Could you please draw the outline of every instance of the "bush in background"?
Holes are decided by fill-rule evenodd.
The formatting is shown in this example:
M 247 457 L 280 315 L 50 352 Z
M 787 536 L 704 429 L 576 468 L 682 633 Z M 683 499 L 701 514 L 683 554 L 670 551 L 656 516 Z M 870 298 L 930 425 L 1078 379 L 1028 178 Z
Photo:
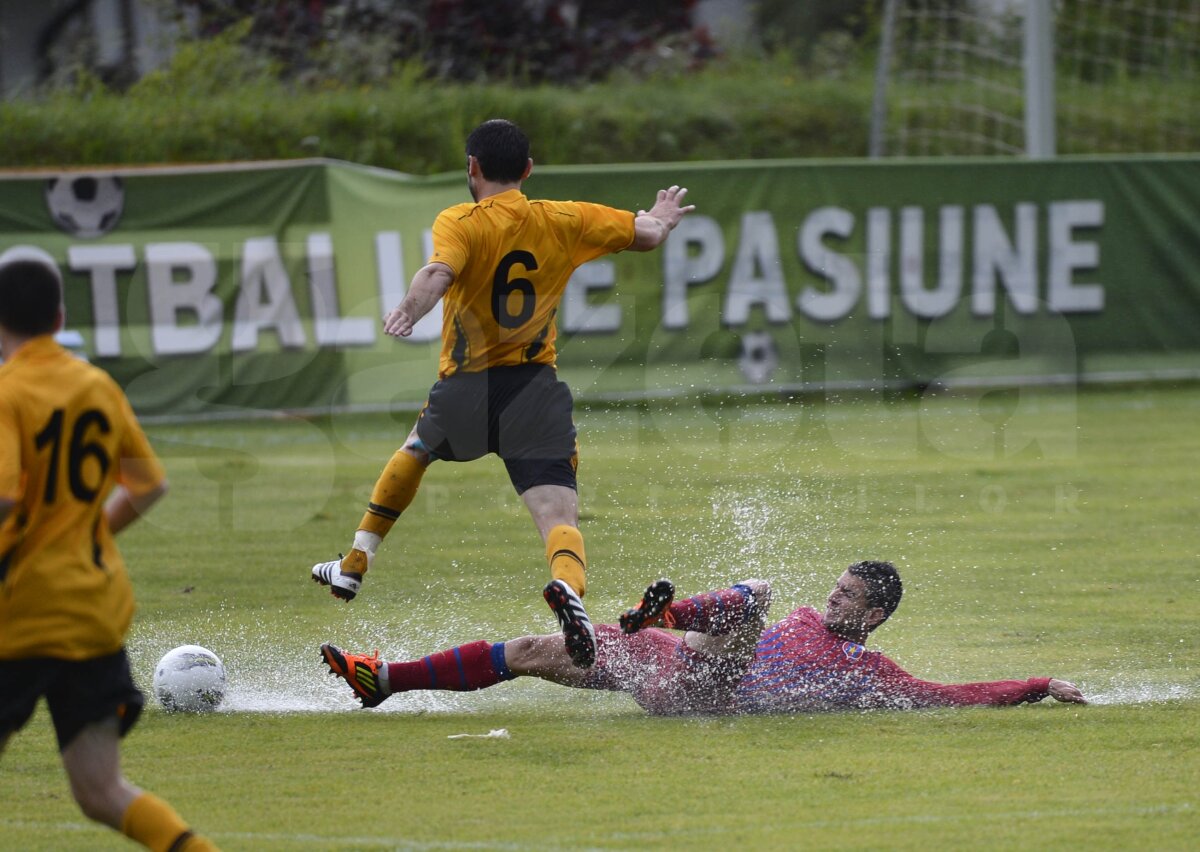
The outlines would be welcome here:
M 583 3 L 546 0 L 326 0 L 286 3 L 275 0 L 190 0 L 184 3 L 156 0 L 161 15 L 205 40 L 246 24 L 242 35 L 250 49 L 275 61 L 282 79 L 312 83 L 331 78 L 351 84 L 380 82 L 390 78 L 394 65 L 416 66 L 425 79 L 445 81 L 498 81 L 568 85 L 603 79 L 616 67 L 640 62 L 666 48 L 685 53 L 698 65 L 716 53 L 705 31 L 692 27 L 694 0 L 589 0 Z
M 871 91 L 869 73 L 852 80 L 811 79 L 785 53 L 774 57 L 715 60 L 696 70 L 688 59 L 662 50 L 654 67 L 619 70 L 604 81 L 569 86 L 515 85 L 509 82 L 440 82 L 428 79 L 416 62 L 395 66 L 385 82 L 355 86 L 331 76 L 309 85 L 281 74 L 280 60 L 248 46 L 248 21 L 207 40 L 183 44 L 170 64 L 118 94 L 85 73 L 39 101 L 0 102 L 0 167 L 250 160 L 324 156 L 420 174 L 461 169 L 463 138 L 475 124 L 490 117 L 506 116 L 525 126 L 536 143 L 535 158 L 542 163 L 592 163 L 759 158 L 860 156 L 865 152 Z

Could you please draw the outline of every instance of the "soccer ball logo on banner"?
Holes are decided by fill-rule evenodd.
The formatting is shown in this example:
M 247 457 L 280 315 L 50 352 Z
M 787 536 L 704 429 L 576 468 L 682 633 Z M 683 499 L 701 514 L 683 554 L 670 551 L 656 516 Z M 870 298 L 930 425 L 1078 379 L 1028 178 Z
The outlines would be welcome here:
M 738 365 L 745 379 L 752 384 L 763 384 L 769 382 L 780 365 L 780 358 L 777 346 L 772 335 L 765 331 L 746 332 L 741 338 L 741 350 L 738 357 Z
M 46 202 L 51 217 L 58 228 L 75 238 L 90 239 L 102 236 L 113 230 L 119 221 L 124 208 L 124 189 L 121 179 L 115 176 L 70 175 L 48 179 L 45 190 Z

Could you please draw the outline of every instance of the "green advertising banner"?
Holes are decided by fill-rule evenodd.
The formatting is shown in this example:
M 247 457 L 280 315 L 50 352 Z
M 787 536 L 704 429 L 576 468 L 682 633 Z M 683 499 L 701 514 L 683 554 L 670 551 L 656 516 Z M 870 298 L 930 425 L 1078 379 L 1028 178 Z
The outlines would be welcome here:
M 589 167 L 537 167 L 525 188 L 530 197 L 587 199 L 633 210 L 650 206 L 657 188 L 684 184 L 697 207 L 658 252 L 605 257 L 578 269 L 560 306 L 560 369 L 579 398 L 626 398 L 695 393 L 944 385 L 971 386 L 1200 376 L 1200 157 L 1079 158 L 1044 161 L 769 161 Z M 66 282 L 67 325 L 84 355 L 116 376 L 142 415 L 230 416 L 255 411 L 418 406 L 435 378 L 441 305 L 404 341 L 382 334 L 380 316 L 401 300 L 411 276 L 429 255 L 429 228 L 439 209 L 469 199 L 463 174 L 419 178 L 337 162 L 303 161 L 210 167 L 55 173 L 0 173 L 0 254 L 16 245 L 41 249 L 60 266 Z

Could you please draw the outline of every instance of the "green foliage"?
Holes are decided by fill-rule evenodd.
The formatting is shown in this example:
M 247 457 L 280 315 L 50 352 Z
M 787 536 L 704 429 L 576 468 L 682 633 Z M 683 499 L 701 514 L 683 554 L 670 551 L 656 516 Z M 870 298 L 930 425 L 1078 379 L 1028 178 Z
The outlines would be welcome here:
M 460 169 L 464 134 L 482 119 L 505 115 L 530 131 L 538 162 L 561 164 L 809 156 L 858 156 L 865 151 L 871 89 L 869 75 L 847 82 L 809 78 L 785 58 L 754 60 L 688 73 L 669 68 L 646 79 L 628 74 L 580 88 L 494 84 L 434 84 L 421 79 L 418 66 L 398 68 L 385 85 L 350 87 L 330 78 L 302 91 L 272 79 L 270 66 L 243 50 L 234 33 L 181 51 L 171 66 L 146 78 L 121 97 L 100 87 L 82 95 L 66 92 L 40 102 L 0 102 L 0 167 L 244 160 L 325 156 L 421 174 Z
M 334 75 L 344 82 L 380 82 L 388 77 L 394 65 L 416 64 L 426 79 L 448 81 L 521 81 L 534 84 L 550 81 L 563 85 L 605 78 L 614 67 L 642 60 L 665 49 L 681 50 L 700 64 L 715 53 L 705 33 L 691 29 L 690 4 L 671 0 L 642 0 L 635 2 L 546 3 L 539 0 L 491 0 L 486 4 L 456 0 L 392 0 L 385 2 L 330 0 L 284 4 L 271 0 L 194 0 L 185 7 L 162 0 L 153 0 L 162 15 L 176 19 L 183 30 L 207 38 L 238 26 L 244 30 L 247 46 L 278 63 L 283 78 L 302 81 Z
M 735 407 L 719 419 L 699 402 L 580 410 L 583 525 L 591 565 L 588 603 L 592 616 L 610 621 L 655 576 L 671 575 L 685 594 L 755 575 L 772 580 L 776 618 L 801 604 L 820 604 L 841 567 L 861 558 L 893 558 L 905 576 L 906 595 L 896 615 L 871 641 L 914 673 L 943 681 L 1058 674 L 1115 703 L 1087 708 L 1049 703 L 1019 708 L 713 719 L 650 719 L 625 696 L 567 689 L 524 679 L 477 693 L 393 697 L 379 711 L 363 712 L 321 668 L 315 648 L 323 640 L 410 658 L 463 642 L 551 631 L 554 620 L 537 594 L 547 575 L 540 541 L 497 459 L 433 466 L 353 604 L 340 604 L 308 580 L 308 566 L 346 546 L 379 468 L 410 427 L 410 416 L 339 415 L 314 423 L 294 419 L 149 427 L 172 481 L 171 495 L 121 538 L 141 605 L 129 646 L 143 684 L 159 654 L 185 641 L 206 644 L 223 655 L 234 693 L 301 702 L 292 712 L 225 712 L 205 717 L 171 717 L 152 706 L 125 744 L 123 766 L 131 779 L 166 798 L 227 850 L 471 848 L 500 849 L 848 849 L 866 846 L 913 850 L 1069 848 L 1086 836 L 1089 849 L 1190 849 L 1199 829 L 1196 808 L 1200 625 L 1196 620 L 1195 521 L 1200 512 L 1195 419 L 1200 392 L 1194 387 L 1021 394 L 1020 405 L 1076 412 L 1078 449 L 1069 457 L 955 457 L 924 446 L 896 453 L 896 426 L 917 417 L 925 434 L 979 428 L 979 398 L 802 400 Z M 127 849 L 129 843 L 79 816 L 59 769 L 49 719 L 42 710 L 0 758 L 0 836 L 6 849 Z M 246 475 L 272 486 L 272 500 L 246 500 Z M 447 740 L 502 727 L 511 739 Z M 1175 685 L 1184 698 L 1129 704 Z M 366 815 L 347 821 L 349 801 Z
M 810 0 L 800 3 L 789 0 L 759 0 L 754 4 L 755 22 L 764 47 L 769 50 L 781 48 L 794 51 L 806 58 L 821 49 L 821 45 L 848 40 L 857 43 L 871 35 L 880 18 L 884 0 Z
M 577 4 L 578 18 L 560 17 L 566 5 L 509 0 L 483 4 L 427 0 L 282 4 L 269 0 L 196 0 L 185 6 L 199 28 L 196 40 L 182 41 L 169 65 L 130 85 L 127 68 L 115 76 L 89 71 L 87 44 L 57 51 L 54 72 L 37 98 L 0 102 L 0 168 L 245 160 L 326 156 L 415 173 L 458 170 L 464 133 L 478 120 L 503 114 L 530 129 L 539 162 L 560 164 L 794 157 L 861 157 L 866 151 L 881 0 L 763 0 L 754 4 L 757 38 L 743 55 L 719 57 L 703 35 L 686 27 L 686 4 L 663 0 Z M 1138 9 L 1064 0 L 1057 7 L 1059 149 L 1061 154 L 1195 151 L 1200 145 L 1200 101 L 1193 92 L 1199 22 L 1174 8 L 1144 15 Z M 1011 120 L 993 126 L 996 110 L 1014 118 L 1021 114 L 1017 71 L 999 72 L 1002 85 L 980 89 L 958 70 L 942 68 L 947 43 L 985 44 L 982 56 L 1019 56 L 1016 17 L 976 16 L 962 0 L 923 0 L 922 15 L 901 16 L 896 37 L 908 70 L 891 79 L 892 126 L 907 126 L 923 139 L 1020 136 Z M 988 92 L 1000 102 L 967 118 L 950 105 L 977 100 Z M 165 14 L 184 14 L 183 5 L 154 0 Z M 521 38 L 508 31 L 513 20 L 523 20 Z M 916 115 L 906 116 L 906 102 L 920 105 Z
M 1194 79 L 1200 70 L 1200 18 L 1194 5 L 1176 0 L 1146 8 L 1135 4 L 1115 5 L 1073 0 L 1061 0 L 1056 9 L 1056 50 L 1063 72 L 1089 84 L 1131 81 L 1148 81 L 1176 79 Z
M 252 23 L 247 19 L 207 40 L 181 42 L 167 67 L 148 74 L 131 87 L 126 99 L 135 103 L 174 100 L 210 99 L 232 91 L 251 97 L 258 91 L 275 90 L 280 67 L 264 54 L 251 49 L 246 43 Z
M 393 68 L 386 84 L 351 86 L 330 78 L 300 90 L 275 80 L 270 66 L 230 36 L 182 50 L 173 63 L 118 96 L 89 74 L 44 100 L 0 102 L 0 168 L 252 160 L 323 156 L 420 174 L 460 170 L 464 135 L 479 121 L 499 115 L 514 119 L 532 134 L 535 161 L 545 164 L 690 161 L 788 157 L 855 157 L 866 153 L 873 79 L 865 69 L 846 76 L 846 65 L 833 58 L 824 65 L 799 65 L 786 53 L 724 61 L 698 71 L 667 67 L 646 78 L 620 72 L 607 81 L 576 88 L 495 84 L 435 84 L 424 80 L 418 64 Z M 1059 109 L 1072 132 L 1059 134 L 1061 154 L 1193 150 L 1200 146 L 1200 104 L 1187 84 L 1143 79 L 1140 83 L 1059 92 Z M 1144 120 L 1147 98 L 1176 104 L 1175 131 L 1163 148 L 1161 127 Z M 918 118 L 930 132 L 962 120 L 952 111 L 925 110 Z M 1076 105 L 1103 99 L 1103 114 L 1090 113 L 1104 128 L 1074 127 L 1084 121 Z M 923 102 L 939 103 L 939 84 L 928 84 L 919 92 Z

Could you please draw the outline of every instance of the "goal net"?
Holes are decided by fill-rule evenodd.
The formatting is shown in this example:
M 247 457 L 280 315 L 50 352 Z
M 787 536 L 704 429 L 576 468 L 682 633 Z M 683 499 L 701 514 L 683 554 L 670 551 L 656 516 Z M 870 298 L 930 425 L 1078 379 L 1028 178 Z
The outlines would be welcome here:
M 879 153 L 890 156 L 1015 155 L 1026 154 L 1026 100 L 1025 30 L 1028 2 L 1049 4 L 1053 62 L 1049 73 L 1029 85 L 1053 86 L 1058 154 L 1200 151 L 1200 36 L 1200 0 L 889 0 L 884 7 L 893 18 L 880 50 L 875 135 L 881 142 Z

